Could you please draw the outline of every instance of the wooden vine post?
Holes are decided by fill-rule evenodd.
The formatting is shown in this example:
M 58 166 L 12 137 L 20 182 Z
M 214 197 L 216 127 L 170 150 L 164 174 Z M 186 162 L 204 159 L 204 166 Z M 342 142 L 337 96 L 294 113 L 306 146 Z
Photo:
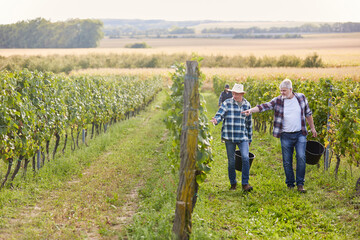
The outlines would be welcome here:
M 189 239 L 192 225 L 191 222 L 191 215 L 196 202 L 198 186 L 196 179 L 196 164 L 198 129 L 199 106 L 200 102 L 199 97 L 199 76 L 198 61 L 186 61 L 186 73 L 184 83 L 184 101 L 182 127 L 180 142 L 180 156 L 181 160 L 179 173 L 180 177 L 177 192 L 177 197 L 175 215 L 173 229 L 176 239 L 184 240 Z

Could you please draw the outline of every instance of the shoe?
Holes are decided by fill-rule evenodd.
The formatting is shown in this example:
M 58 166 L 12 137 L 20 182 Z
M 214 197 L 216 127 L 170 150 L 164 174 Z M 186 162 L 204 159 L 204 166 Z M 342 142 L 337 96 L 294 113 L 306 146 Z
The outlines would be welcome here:
M 293 190 L 294 188 L 294 186 L 288 186 L 286 187 L 290 190 Z
M 301 193 L 306 193 L 306 191 L 303 186 L 304 185 L 297 185 L 297 191 Z
M 231 184 L 231 186 L 229 190 L 236 190 L 237 184 L 236 182 L 235 184 Z
M 246 185 L 242 185 L 242 187 L 243 191 L 248 192 L 252 191 L 253 189 L 253 187 L 248 184 L 244 184 Z

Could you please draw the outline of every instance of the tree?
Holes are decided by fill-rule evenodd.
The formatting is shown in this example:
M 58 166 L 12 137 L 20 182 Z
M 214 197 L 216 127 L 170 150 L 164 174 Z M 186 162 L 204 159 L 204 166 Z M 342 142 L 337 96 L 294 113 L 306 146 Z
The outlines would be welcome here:
M 102 30 L 103 24 L 100 20 L 91 20 L 87 19 L 83 20 L 76 19 L 63 22 L 52 23 L 49 21 L 42 18 L 38 18 L 30 21 L 23 21 L 13 24 L 0 26 L 0 48 L 89 48 L 96 47 L 103 36 Z

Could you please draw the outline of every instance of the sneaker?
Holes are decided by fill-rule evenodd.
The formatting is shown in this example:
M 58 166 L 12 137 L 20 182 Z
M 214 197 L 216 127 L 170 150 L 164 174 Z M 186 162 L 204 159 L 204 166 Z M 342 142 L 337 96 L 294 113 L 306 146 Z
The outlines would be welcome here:
M 235 184 L 231 184 L 231 186 L 229 190 L 236 190 L 237 184 L 236 182 Z
M 298 185 L 297 187 L 297 191 L 301 193 L 306 193 L 306 191 L 303 186 L 304 185 Z
M 246 185 L 242 185 L 242 187 L 243 191 L 248 192 L 252 191 L 253 189 L 253 187 L 248 184 L 244 184 Z

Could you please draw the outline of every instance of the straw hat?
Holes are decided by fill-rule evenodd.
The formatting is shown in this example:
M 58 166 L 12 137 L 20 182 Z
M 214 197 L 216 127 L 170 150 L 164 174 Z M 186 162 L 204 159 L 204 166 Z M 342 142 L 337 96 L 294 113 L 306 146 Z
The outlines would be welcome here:
M 239 93 L 246 93 L 244 90 L 244 88 L 242 84 L 235 84 L 233 88 L 230 90 L 228 91 Z

